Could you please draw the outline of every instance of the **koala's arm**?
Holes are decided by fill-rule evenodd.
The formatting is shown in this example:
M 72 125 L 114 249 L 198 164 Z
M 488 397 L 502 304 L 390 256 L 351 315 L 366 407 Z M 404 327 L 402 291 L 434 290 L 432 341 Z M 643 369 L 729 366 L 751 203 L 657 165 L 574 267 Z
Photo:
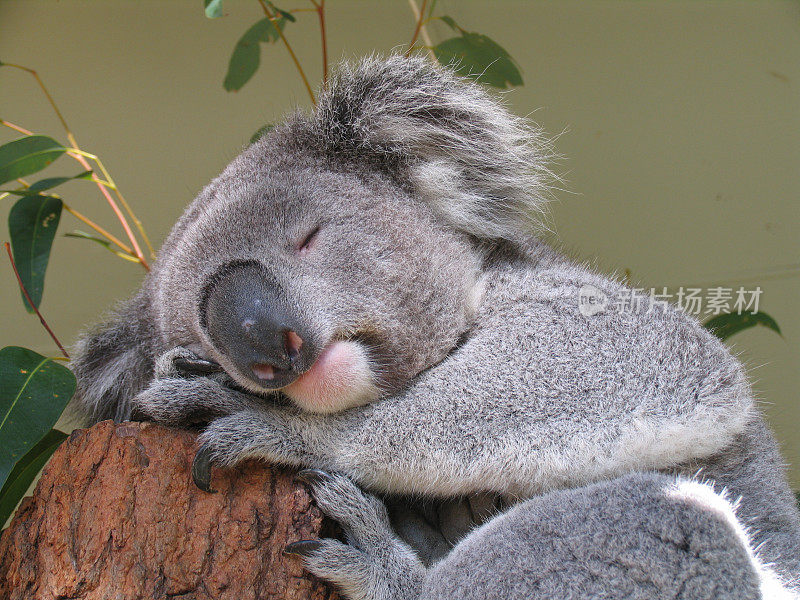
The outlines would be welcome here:
M 445 360 L 418 376 L 404 393 L 334 415 L 313 415 L 288 407 L 256 405 L 221 385 L 212 394 L 204 383 L 187 381 L 181 394 L 184 406 L 204 402 L 216 394 L 226 396 L 229 415 L 213 420 L 201 438 L 216 460 L 226 465 L 251 456 L 286 464 L 324 468 L 342 472 L 371 489 L 400 493 L 418 492 L 442 496 L 483 491 L 522 496 L 603 479 L 634 470 L 663 469 L 713 454 L 727 446 L 754 416 L 751 393 L 742 368 L 718 340 L 677 310 L 615 310 L 586 317 L 578 310 L 578 293 L 588 284 L 613 297 L 623 287 L 577 266 L 557 264 L 540 270 L 501 266 L 490 272 L 473 334 Z M 174 387 L 159 392 L 157 380 L 148 395 L 153 403 L 176 393 Z

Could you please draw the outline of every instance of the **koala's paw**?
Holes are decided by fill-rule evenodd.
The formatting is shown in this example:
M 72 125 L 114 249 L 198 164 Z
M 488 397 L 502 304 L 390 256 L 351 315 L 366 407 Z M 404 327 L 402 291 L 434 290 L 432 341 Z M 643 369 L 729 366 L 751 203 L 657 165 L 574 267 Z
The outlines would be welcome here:
M 168 377 L 154 380 L 133 399 L 134 411 L 138 416 L 164 424 L 174 426 L 187 426 L 197 422 L 207 421 L 209 416 L 211 407 L 214 403 L 213 398 L 221 393 L 219 384 L 206 379 L 185 379 L 177 377 Z
M 239 408 L 211 421 L 198 439 L 200 447 L 194 459 L 192 471 L 194 481 L 200 488 L 208 491 L 212 465 L 229 467 L 243 460 L 252 458 L 274 463 L 292 466 L 319 464 L 319 459 L 309 449 L 301 432 L 303 422 L 298 412 L 267 406 L 264 400 L 231 391 L 227 397 L 241 403 L 237 407 L 232 405 L 227 408 Z M 203 381 L 203 378 L 189 381 Z
M 152 420 L 166 425 L 188 427 L 205 424 L 220 416 L 230 414 L 256 405 L 261 401 L 254 397 L 231 389 L 213 377 L 167 377 L 154 380 L 132 400 L 133 410 L 137 418 Z
M 381 500 L 363 492 L 346 477 L 317 470 L 304 470 L 297 477 L 307 483 L 318 506 L 325 514 L 340 523 L 346 534 L 348 544 L 332 539 L 298 541 L 287 546 L 284 552 L 301 557 L 306 570 L 338 586 L 347 598 L 354 600 L 401 600 L 419 597 L 426 570 L 413 551 L 395 535 L 391 528 L 386 508 Z

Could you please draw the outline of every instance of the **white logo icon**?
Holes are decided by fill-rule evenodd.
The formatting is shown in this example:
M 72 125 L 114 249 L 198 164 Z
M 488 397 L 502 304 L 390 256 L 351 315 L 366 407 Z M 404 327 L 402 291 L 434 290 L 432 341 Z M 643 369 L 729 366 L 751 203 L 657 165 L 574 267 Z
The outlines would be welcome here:
M 579 289 L 578 302 L 579 312 L 585 316 L 593 316 L 601 312 L 605 309 L 608 302 L 608 296 L 597 288 L 591 285 L 585 285 Z

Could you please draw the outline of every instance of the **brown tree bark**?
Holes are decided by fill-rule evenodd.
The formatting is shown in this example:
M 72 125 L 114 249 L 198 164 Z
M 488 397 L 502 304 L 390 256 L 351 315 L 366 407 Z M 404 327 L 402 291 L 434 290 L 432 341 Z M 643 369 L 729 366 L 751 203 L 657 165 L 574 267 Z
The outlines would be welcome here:
M 300 600 L 330 600 L 337 597 L 331 589 L 305 572 L 297 559 L 281 555 L 286 543 L 329 534 L 327 524 L 303 487 L 293 481 L 291 472 L 252 462 L 230 470 L 213 469 L 212 486 L 218 493 L 205 493 L 195 487 L 189 474 L 195 450 L 195 435 L 146 423 L 114 424 L 108 420 L 89 429 L 75 431 L 59 448 L 46 467 L 32 497 L 25 499 L 0 539 L 0 598 L 12 600 L 127 599 L 246 600 L 265 599 Z

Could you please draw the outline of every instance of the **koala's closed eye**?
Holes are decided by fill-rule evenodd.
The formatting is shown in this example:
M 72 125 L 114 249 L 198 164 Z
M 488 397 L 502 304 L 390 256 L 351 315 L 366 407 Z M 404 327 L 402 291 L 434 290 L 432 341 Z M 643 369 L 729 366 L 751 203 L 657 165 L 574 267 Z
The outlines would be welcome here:
M 297 251 L 300 255 L 304 255 L 313 249 L 316 244 L 318 234 L 320 230 L 320 226 L 316 226 L 309 232 L 297 246 Z

